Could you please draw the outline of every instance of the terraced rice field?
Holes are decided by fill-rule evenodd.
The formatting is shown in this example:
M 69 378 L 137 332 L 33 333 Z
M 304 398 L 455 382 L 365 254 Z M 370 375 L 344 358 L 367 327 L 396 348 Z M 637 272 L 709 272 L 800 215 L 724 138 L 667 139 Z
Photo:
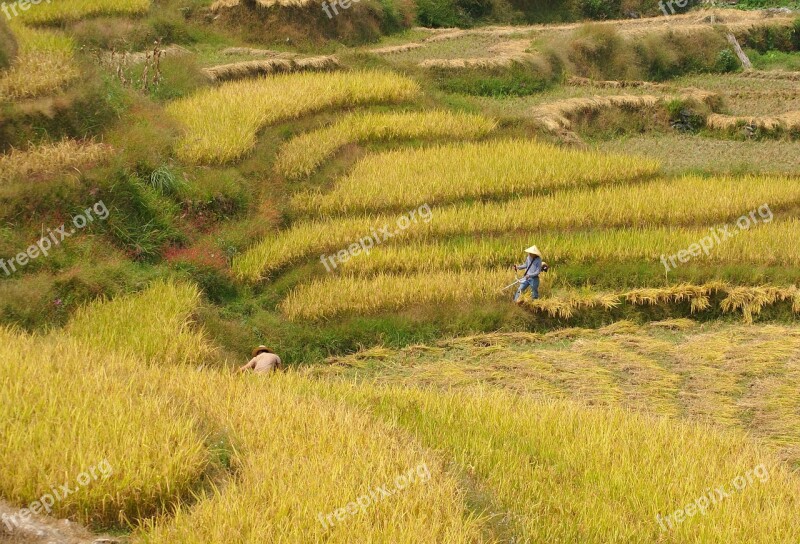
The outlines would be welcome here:
M 362 71 L 347 73 L 310 73 L 274 76 L 260 79 L 227 83 L 219 87 L 202 91 L 189 97 L 172 103 L 168 108 L 169 114 L 184 125 L 186 132 L 177 149 L 178 154 L 183 160 L 205 163 L 223 163 L 239 159 L 254 146 L 259 129 L 276 122 L 292 119 L 328 108 L 352 106 L 374 103 L 389 103 L 402 102 L 416 97 L 420 91 L 418 85 L 408 78 L 389 72 Z
M 488 541 L 506 534 L 601 543 L 657 538 L 662 530 L 656 516 L 690 500 L 710 485 L 727 485 L 756 466 L 763 478 L 751 480 L 751 488 L 674 531 L 675 538 L 726 539 L 743 534 L 751 542 L 784 542 L 800 534 L 793 511 L 800 500 L 800 480 L 775 458 L 772 447 L 743 441 L 740 428 L 726 431 L 677 420 L 683 358 L 668 367 L 659 354 L 668 341 L 628 335 L 620 325 L 615 332 L 573 333 L 586 340 L 530 352 L 529 344 L 507 345 L 501 335 L 455 341 L 448 346 L 460 361 L 425 368 L 424 361 L 442 347 L 399 353 L 420 383 L 451 384 L 456 367 L 464 370 L 457 389 L 447 393 L 381 385 L 354 385 L 294 371 L 267 382 L 237 377 L 213 367 L 193 367 L 209 354 L 194 353 L 186 360 L 174 346 L 208 347 L 202 332 L 191 325 L 191 315 L 197 308 L 198 290 L 186 284 L 160 283 L 135 296 L 87 307 L 65 330 L 42 338 L 3 328 L 1 373 L 12 387 L 3 389 L 3 432 L 16 440 L 0 449 L 0 462 L 17 476 L 2 479 L 3 495 L 21 503 L 37 499 L 44 485 L 85 469 L 89 461 L 101 459 L 110 470 L 69 499 L 55 504 L 56 512 L 99 524 L 121 522 L 133 528 L 133 542 L 210 542 L 245 537 L 248 541 L 318 539 L 342 543 L 365 537 L 375 542 L 418 542 L 432 536 L 437 542 L 458 543 Z M 392 497 L 355 511 L 343 522 L 324 516 L 340 507 L 338 497 L 358 497 L 381 485 L 396 490 Z M 542 388 L 564 397 L 582 387 L 601 408 L 591 410 L 564 400 L 543 400 L 492 389 L 516 383 L 535 396 Z M 731 415 L 746 408 L 780 423 L 789 406 L 772 406 L 769 396 L 732 398 Z M 744 354 L 731 361 L 747 380 L 770 372 L 777 387 L 791 385 L 772 363 L 762 364 L 754 377 L 751 358 Z M 783 331 L 768 327 L 748 335 L 752 345 L 773 341 Z M 20 439 L 39 462 L 22 465 L 14 452 Z M 615 408 L 628 405 L 672 416 L 661 420 Z M 492 367 L 495 386 L 481 389 L 469 387 Z M 359 354 L 338 363 L 364 367 L 371 355 Z M 630 521 L 623 536 L 614 527 L 621 508 Z M 706 398 L 687 399 L 691 412 L 701 414 Z M 500 512 L 514 521 L 504 529 L 491 521 Z M 701 377 L 713 378 L 718 366 L 711 357 Z M 87 358 L 104 360 L 91 371 L 80 365 Z M 157 306 L 159 319 L 134 319 Z M 789 362 L 796 347 L 792 339 L 782 350 Z M 719 348 L 713 338 L 703 344 L 709 356 Z M 22 414 L 33 405 L 38 409 L 35 423 Z M 413 474 L 399 493 L 397 475 Z M 42 366 L 42 353 L 63 364 Z M 55 442 L 58 433 L 83 439 Z M 382 354 L 387 369 L 393 367 L 392 354 Z M 723 331 L 720 340 L 729 340 L 737 331 Z M 172 517 L 152 517 L 174 507 Z M 727 362 L 733 352 L 730 346 L 721 353 Z M 531 458 L 548 458 L 547 464 L 530 463 Z M 567 518 L 553 512 L 568 505 Z M 399 381 L 409 379 L 408 369 L 400 371 Z M 176 335 L 180 340 L 173 346 L 165 340 Z M 621 368 L 638 370 L 620 377 Z M 168 490 L 153 484 L 170 481 Z M 748 521 L 758 514 L 758 528 Z
M 50 24 L 82 19 L 86 17 L 116 15 L 140 15 L 148 11 L 151 4 L 150 0 L 51 0 L 40 2 L 25 9 L 17 6 L 18 17 L 25 23 L 34 25 L 45 24 Z
M 617 155 L 602 155 L 567 150 L 530 141 L 515 140 L 473 144 L 443 145 L 421 150 L 402 150 L 369 157 L 358 163 L 347 176 L 337 182 L 333 190 L 322 194 L 298 194 L 293 201 L 294 208 L 303 213 L 318 215 L 375 211 L 386 209 L 401 210 L 424 204 L 433 205 L 468 199 L 493 198 L 532 194 L 569 188 L 608 184 L 652 176 L 658 171 L 659 163 Z
M 587 228 L 654 227 L 664 224 L 691 227 L 716 224 L 731 221 L 767 203 L 775 214 L 800 203 L 800 187 L 782 177 L 721 177 L 702 179 L 690 175 L 676 179 L 660 180 L 630 186 L 621 185 L 584 190 L 564 191 L 545 196 L 516 198 L 505 202 L 455 204 L 434 209 L 430 220 L 398 232 L 393 241 L 423 239 L 462 234 L 481 234 Z M 256 246 L 234 262 L 234 268 L 242 277 L 257 279 L 303 257 L 310 257 L 312 252 L 325 252 L 344 247 L 383 226 L 397 222 L 397 217 L 385 215 L 376 217 L 358 216 L 320 220 L 305 220 Z M 711 202 L 706 201 L 710 192 L 718 196 Z
M 118 535 L 131 544 L 286 543 L 700 543 L 795 544 L 800 540 L 800 331 L 800 215 L 796 75 L 782 72 L 733 72 L 712 62 L 699 73 L 673 77 L 663 36 L 695 38 L 713 62 L 731 60 L 711 47 L 731 30 L 740 37 L 793 36 L 794 15 L 730 10 L 620 21 L 449 29 L 414 29 L 362 47 L 307 42 L 236 26 L 254 10 L 252 25 L 273 25 L 273 15 L 320 8 L 305 0 L 203 1 L 183 11 L 175 2 L 57 0 L 36 4 L 13 24 L 21 55 L 0 77 L 3 123 L 0 163 L 0 249 L 0 325 L 0 513 L 25 507 L 92 465 L 110 469 L 54 504 L 47 514 Z M 165 29 L 175 33 L 159 88 L 141 90 L 80 46 L 116 35 L 137 39 Z M 39 236 L 89 204 L 88 198 L 108 201 L 109 220 L 12 273 L 1 272 Z M 511 301 L 524 248 L 536 244 L 551 269 L 541 275 L 540 298 Z M 591 80 L 586 72 L 633 68 L 635 52 L 665 62 L 649 81 Z M 268 376 L 236 372 L 261 342 L 284 358 L 285 368 Z M 91 104 L 108 126 L 88 126 L 68 101 L 88 90 L 85 80 L 108 92 Z M 699 514 L 676 523 L 674 513 L 720 487 L 731 493 Z M 518 62 L 545 78 L 534 89 L 518 79 Z M 24 538 L 1 517 L 0 540 Z

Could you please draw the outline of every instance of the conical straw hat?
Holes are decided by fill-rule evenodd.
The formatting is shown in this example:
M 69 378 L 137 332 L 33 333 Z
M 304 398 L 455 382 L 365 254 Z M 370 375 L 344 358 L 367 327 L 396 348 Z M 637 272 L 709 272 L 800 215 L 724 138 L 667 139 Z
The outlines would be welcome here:
M 525 253 L 527 253 L 542 257 L 541 253 L 535 244 L 525 250 Z

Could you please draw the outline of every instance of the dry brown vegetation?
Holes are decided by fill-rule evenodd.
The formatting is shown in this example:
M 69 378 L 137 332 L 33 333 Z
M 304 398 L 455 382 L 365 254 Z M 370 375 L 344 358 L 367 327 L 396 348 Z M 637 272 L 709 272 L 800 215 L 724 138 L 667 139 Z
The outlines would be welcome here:
M 795 130 L 800 130 L 800 111 L 794 111 L 775 116 L 739 116 L 719 114 L 712 114 L 707 117 L 706 122 L 708 127 L 716 130 L 727 131 L 742 127 L 748 127 L 754 129 L 760 129 L 769 132 Z
M 528 52 L 531 41 L 523 39 L 499 43 L 488 48 L 486 57 L 443 59 L 430 59 L 420 62 L 419 66 L 426 68 L 481 68 L 508 67 L 515 63 L 534 62 L 538 57 Z

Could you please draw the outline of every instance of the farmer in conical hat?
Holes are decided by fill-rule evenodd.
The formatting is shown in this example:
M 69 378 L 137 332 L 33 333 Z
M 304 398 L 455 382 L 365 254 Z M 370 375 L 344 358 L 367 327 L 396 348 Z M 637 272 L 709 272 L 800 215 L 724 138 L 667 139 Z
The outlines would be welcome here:
M 252 370 L 257 373 L 269 374 L 277 370 L 282 368 L 282 362 L 279 356 L 274 353 L 263 344 L 254 349 L 252 354 L 253 356 L 249 363 L 239 369 L 240 373 L 248 370 Z
M 531 296 L 532 300 L 538 299 L 539 295 L 538 291 L 540 282 L 539 275 L 542 271 L 542 258 L 541 251 L 534 245 L 525 250 L 527 257 L 524 263 L 520 265 L 512 265 L 513 270 L 524 270 L 523 277 L 520 282 L 519 287 L 514 297 L 516 303 L 520 303 L 520 298 L 525 289 L 529 287 L 531 290 Z

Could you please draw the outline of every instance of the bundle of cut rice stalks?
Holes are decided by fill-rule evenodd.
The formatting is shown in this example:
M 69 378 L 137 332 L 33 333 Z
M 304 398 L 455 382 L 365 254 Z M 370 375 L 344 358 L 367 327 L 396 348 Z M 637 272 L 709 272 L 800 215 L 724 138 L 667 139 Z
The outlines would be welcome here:
M 775 116 L 765 116 L 757 117 L 737 116 L 718 114 L 712 114 L 708 116 L 706 123 L 708 127 L 716 130 L 727 131 L 735 129 L 739 127 L 749 127 L 753 129 L 759 129 L 770 132 L 778 130 L 800 130 L 800 111 L 793 111 Z
M 620 305 L 620 295 L 612 293 L 570 293 L 564 297 L 559 297 L 543 298 L 530 301 L 523 299 L 522 306 L 535 312 L 547 313 L 552 317 L 556 317 L 562 319 L 568 319 L 572 317 L 577 310 L 588 309 L 599 307 L 610 310 Z
M 285 73 L 307 71 L 327 71 L 336 69 L 340 67 L 339 60 L 334 56 L 318 56 L 299 59 L 287 58 L 273 58 L 261 60 L 246 61 L 215 66 L 203 69 L 204 74 L 213 81 L 230 81 L 257 77 L 279 73 Z
M 796 286 L 733 286 L 724 282 L 716 281 L 701 285 L 683 284 L 660 288 L 641 288 L 618 294 L 610 293 L 575 293 L 523 302 L 523 307 L 534 312 L 545 313 L 552 317 L 569 320 L 579 310 L 600 307 L 610 310 L 618 306 L 621 300 L 633 305 L 657 306 L 685 302 L 690 302 L 691 314 L 711 308 L 711 295 L 718 293 L 726 295 L 720 303 L 720 308 L 724 313 L 741 312 L 745 322 L 751 324 L 764 307 L 786 301 L 791 301 L 793 313 L 800 313 L 800 289 Z
M 751 287 L 742 286 L 729 288 L 727 296 L 721 303 L 721 307 L 724 312 L 730 312 L 741 311 L 746 323 L 753 323 L 753 316 L 759 315 L 763 307 L 791 299 L 793 312 L 800 313 L 800 291 L 795 285 L 783 288 L 771 286 L 765 286 Z

